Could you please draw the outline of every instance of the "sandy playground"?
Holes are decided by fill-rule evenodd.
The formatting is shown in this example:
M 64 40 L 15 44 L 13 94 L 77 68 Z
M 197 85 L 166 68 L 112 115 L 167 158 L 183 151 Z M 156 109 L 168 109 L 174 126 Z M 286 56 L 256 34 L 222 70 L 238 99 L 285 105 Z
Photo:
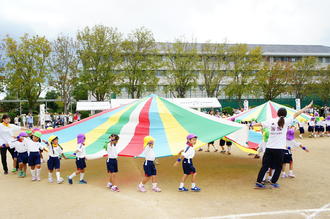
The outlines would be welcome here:
M 47 168 L 45 162 L 42 166 L 42 182 L 31 182 L 30 174 L 24 179 L 19 178 L 14 174 L 3 175 L 2 169 L 0 176 L 0 204 L 0 218 L 155 218 L 184 218 L 220 216 L 234 214 L 287 210 L 319 208 L 330 202 L 330 137 L 325 137 L 316 139 L 306 138 L 300 141 L 311 150 L 309 154 L 298 148 L 294 150 L 295 172 L 297 178 L 291 179 L 280 179 L 281 189 L 257 190 L 253 188 L 257 173 L 261 165 L 261 159 L 254 159 L 233 146 L 232 155 L 225 155 L 218 152 L 197 152 L 194 163 L 198 171 L 197 185 L 202 188 L 202 192 L 178 192 L 177 190 L 182 171 L 181 167 L 173 167 L 174 157 L 160 158 L 157 167 L 159 184 L 163 191 L 159 193 L 151 192 L 151 185 L 147 185 L 148 193 L 139 193 L 136 188 L 143 172 L 142 165 L 144 159 L 139 159 L 123 157 L 119 157 L 119 187 L 122 191 L 116 194 L 105 187 L 106 182 L 105 159 L 91 160 L 87 161 L 88 168 L 86 174 L 87 185 L 77 184 L 77 176 L 73 185 L 67 183 L 59 185 L 55 183 L 51 184 L 47 182 Z M 74 160 L 63 160 L 62 165 L 62 176 L 66 178 L 75 168 Z M 265 216 L 253 217 L 254 218 L 304 218 L 298 215 Z M 330 212 L 323 212 L 316 218 L 330 218 Z M 190 183 L 185 184 L 190 188 Z

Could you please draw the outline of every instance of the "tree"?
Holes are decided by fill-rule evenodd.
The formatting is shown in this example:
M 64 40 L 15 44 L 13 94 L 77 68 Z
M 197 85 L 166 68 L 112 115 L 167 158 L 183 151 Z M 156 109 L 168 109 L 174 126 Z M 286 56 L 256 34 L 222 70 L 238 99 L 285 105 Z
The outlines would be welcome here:
M 47 63 L 48 58 L 51 51 L 51 47 L 49 41 L 45 37 L 41 37 L 37 35 L 30 37 L 27 33 L 22 37 L 21 37 L 19 42 L 8 36 L 4 40 L 6 51 L 7 65 L 6 63 L 7 85 L 7 89 L 13 93 L 17 93 L 20 98 L 26 98 L 28 101 L 29 111 L 32 112 L 40 95 L 44 88 L 46 83 L 46 79 L 49 74 L 49 69 Z
M 64 106 L 64 113 L 67 114 L 68 109 L 72 95 L 73 89 L 77 81 L 79 72 L 79 67 L 78 69 L 79 62 L 79 58 L 77 54 L 78 44 L 72 38 L 64 36 L 59 36 L 53 43 L 53 51 L 51 55 L 50 68 L 52 73 L 49 78 L 49 82 L 51 86 L 55 88 L 59 93 L 62 98 Z
M 158 51 L 156 48 L 155 40 L 151 31 L 143 27 L 136 29 L 128 35 L 127 39 L 123 41 L 122 46 L 122 50 L 124 58 L 123 73 L 124 79 L 123 86 L 127 89 L 128 93 L 131 98 L 140 98 L 145 91 L 154 91 L 158 83 L 158 79 L 156 76 L 156 70 L 159 65 L 159 60 Z
M 59 97 L 59 93 L 58 93 L 54 90 L 50 90 L 52 91 L 48 91 L 45 96 L 45 99 L 57 99 Z M 48 108 L 52 110 L 53 112 L 57 112 L 58 108 L 59 108 L 58 104 L 54 101 L 55 102 L 51 102 L 47 103 L 47 108 Z M 47 110 L 49 109 L 45 109 Z
M 203 79 L 204 86 L 206 90 L 208 97 L 216 97 L 220 95 L 221 89 L 218 88 L 225 75 L 225 69 L 227 65 L 227 61 L 225 60 L 226 44 L 215 44 L 205 43 L 201 45 L 201 62 L 199 67 L 200 69 L 200 73 Z
M 290 88 L 291 93 L 295 94 L 295 98 L 298 98 L 302 100 L 308 93 L 309 95 L 311 85 L 313 80 L 313 76 L 317 75 L 316 74 L 317 59 L 314 57 L 307 57 L 302 59 L 294 64 L 294 70 L 292 74 L 292 78 L 293 78 Z
M 167 60 L 165 63 L 167 70 L 165 76 L 169 84 L 168 88 L 174 97 L 184 98 L 188 90 L 192 88 L 197 86 L 198 75 L 197 71 L 199 62 L 198 64 L 199 59 L 196 46 L 196 43 L 189 43 L 182 40 L 176 40 L 176 42 L 170 45 L 166 45 L 165 51 L 166 51 Z
M 291 63 L 281 62 L 270 63 L 268 62 L 264 62 L 261 68 L 257 73 L 253 81 L 251 81 L 251 88 L 255 93 L 256 96 L 262 95 L 266 100 L 273 100 L 281 94 L 287 91 L 287 87 L 290 81 L 290 77 L 293 69 Z
M 97 25 L 92 28 L 87 27 L 77 33 L 77 38 L 79 45 L 79 56 L 82 62 L 83 69 L 80 75 L 80 80 L 89 92 L 90 91 L 97 101 L 103 101 L 110 92 L 118 93 L 119 91 L 118 83 L 120 80 L 120 76 L 117 69 L 120 65 L 122 63 L 120 46 L 122 39 L 122 35 L 116 28 L 112 28 L 101 25 Z
M 5 51 L 5 47 L 3 43 L 0 43 L 0 92 L 3 92 L 4 90 L 5 74 L 4 76 L 5 70 L 5 61 L 4 57 Z
M 329 64 L 326 68 L 321 71 L 320 72 L 319 77 L 318 75 L 317 83 L 315 83 L 313 87 L 315 92 L 321 99 L 323 101 L 326 103 L 329 103 L 330 101 L 330 66 Z
M 230 98 L 234 97 L 238 100 L 240 105 L 243 95 L 253 93 L 249 86 L 251 79 L 253 75 L 259 68 L 259 66 L 262 60 L 262 51 L 260 47 L 256 47 L 251 49 L 250 50 L 246 44 L 236 44 L 238 45 L 233 45 L 228 48 L 227 55 L 229 63 L 228 76 L 232 78 L 231 82 L 226 86 L 225 91 L 226 95 L 230 97 Z

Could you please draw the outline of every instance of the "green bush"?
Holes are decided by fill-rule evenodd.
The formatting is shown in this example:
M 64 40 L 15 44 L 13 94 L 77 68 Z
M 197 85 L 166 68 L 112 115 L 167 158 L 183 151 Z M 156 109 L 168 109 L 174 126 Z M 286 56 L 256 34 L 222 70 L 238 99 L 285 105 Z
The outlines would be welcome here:
M 223 107 L 222 110 L 222 112 L 228 114 L 232 115 L 233 113 L 233 108 L 229 106 L 225 107 Z

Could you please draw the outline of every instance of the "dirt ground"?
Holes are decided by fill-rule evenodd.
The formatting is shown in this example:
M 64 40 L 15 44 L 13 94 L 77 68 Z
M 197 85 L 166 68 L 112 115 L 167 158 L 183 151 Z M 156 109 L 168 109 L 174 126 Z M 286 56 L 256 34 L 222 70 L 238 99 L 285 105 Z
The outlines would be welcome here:
M 105 159 L 89 160 L 86 175 L 87 185 L 74 184 L 70 185 L 66 182 L 60 185 L 48 183 L 46 164 L 42 164 L 42 182 L 31 182 L 30 174 L 25 179 L 17 178 L 16 174 L 3 175 L 2 170 L 0 176 L 0 204 L 0 218 L 134 218 L 177 218 L 206 217 L 259 212 L 318 208 L 330 202 L 330 137 L 324 137 L 315 139 L 306 138 L 300 141 L 310 149 L 310 154 L 295 148 L 294 155 L 294 171 L 296 175 L 296 179 L 280 179 L 281 189 L 257 190 L 253 188 L 262 160 L 253 158 L 233 146 L 232 155 L 228 155 L 212 152 L 198 152 L 194 161 L 198 174 L 197 183 L 202 189 L 200 193 L 190 192 L 178 192 L 177 190 L 182 172 L 181 167 L 173 167 L 174 157 L 160 158 L 157 167 L 159 184 L 163 191 L 159 193 L 152 192 L 149 184 L 147 193 L 139 193 L 136 188 L 143 173 L 142 164 L 144 160 L 124 157 L 119 157 L 119 187 L 122 191 L 117 194 L 105 188 L 106 182 Z M 62 164 L 62 176 L 66 178 L 75 168 L 74 160 L 64 160 Z M 266 216 L 258 218 L 303 218 L 298 215 L 293 216 L 283 215 L 279 216 Z M 320 218 L 330 218 L 330 212 L 321 214 Z M 185 184 L 190 188 L 190 183 Z M 75 177 L 76 183 L 79 177 Z

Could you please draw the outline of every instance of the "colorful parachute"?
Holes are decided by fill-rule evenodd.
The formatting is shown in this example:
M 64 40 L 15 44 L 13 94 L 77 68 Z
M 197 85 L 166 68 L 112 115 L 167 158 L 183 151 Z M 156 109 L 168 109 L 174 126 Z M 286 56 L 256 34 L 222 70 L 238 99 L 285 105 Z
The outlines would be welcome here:
M 288 115 L 289 116 L 293 116 L 293 114 L 297 111 L 293 109 L 277 103 L 270 101 L 267 102 L 257 107 L 256 107 L 241 113 L 228 118 L 229 119 L 233 121 L 250 121 L 255 120 L 258 122 L 262 122 L 272 118 L 276 118 L 277 116 L 277 111 L 278 109 L 283 107 L 287 109 Z M 295 119 L 299 120 L 298 121 L 304 122 L 310 120 L 311 116 L 308 115 L 303 113 Z
M 60 143 L 67 155 L 72 155 L 76 147 L 76 135 L 83 132 L 86 136 L 86 146 L 87 158 L 92 159 L 107 156 L 103 146 L 108 142 L 108 138 L 112 133 L 120 135 L 118 146 L 120 156 L 143 157 L 143 138 L 149 135 L 155 138 L 155 151 L 156 157 L 161 157 L 175 155 L 185 147 L 187 133 L 193 133 L 198 135 L 198 140 L 195 148 L 201 147 L 211 141 L 216 140 L 224 136 L 230 139 L 242 149 L 246 151 L 250 150 L 246 144 L 248 136 L 248 128 L 244 125 L 218 118 L 199 112 L 195 110 L 179 106 L 169 101 L 154 95 L 150 96 L 130 104 L 113 109 L 104 111 L 100 113 L 64 127 L 43 131 L 43 139 L 47 139 L 51 135 L 57 135 Z

